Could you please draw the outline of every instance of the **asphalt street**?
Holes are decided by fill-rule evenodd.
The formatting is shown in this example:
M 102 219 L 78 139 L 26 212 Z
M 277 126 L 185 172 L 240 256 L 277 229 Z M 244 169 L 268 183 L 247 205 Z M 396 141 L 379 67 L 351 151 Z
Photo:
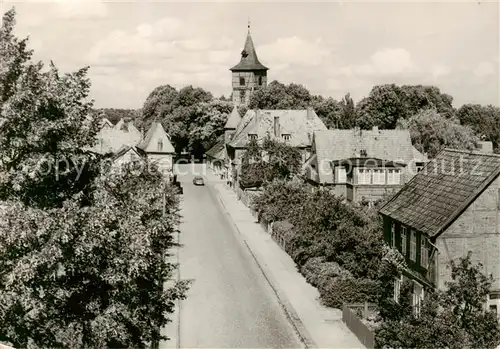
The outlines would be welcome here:
M 185 348 L 297 348 L 302 347 L 268 283 L 220 205 L 213 188 L 207 182 L 205 186 L 196 186 L 192 185 L 193 173 L 202 173 L 201 165 L 181 165 L 176 169 L 184 190 L 182 206 L 183 221 L 181 225 L 180 241 L 182 245 L 179 256 L 181 279 L 194 279 L 186 300 L 181 302 L 180 321 L 177 312 L 173 317 L 175 321 L 164 330 L 172 340 L 160 345 L 164 348 L 174 348 L 179 344 L 176 333 L 180 331 L 180 347 Z

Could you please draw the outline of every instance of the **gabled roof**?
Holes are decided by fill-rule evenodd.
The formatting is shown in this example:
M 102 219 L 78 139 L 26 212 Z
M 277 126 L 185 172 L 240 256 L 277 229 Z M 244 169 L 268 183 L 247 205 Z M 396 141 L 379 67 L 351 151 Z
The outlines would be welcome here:
M 410 134 L 408 130 L 380 130 L 375 128 L 371 130 L 361 130 L 357 129 L 343 130 L 330 130 L 314 132 L 314 147 L 313 151 L 316 155 L 316 161 L 323 166 L 330 161 L 342 160 L 361 156 L 361 149 L 366 151 L 366 157 L 375 158 L 397 162 L 408 163 L 412 161 L 419 162 L 423 162 L 427 161 L 427 157 L 414 148 L 411 142 Z M 320 183 L 333 184 L 333 178 L 330 171 L 319 171 L 319 177 Z
M 260 63 L 258 59 L 251 35 L 249 29 L 243 51 L 241 53 L 241 60 L 237 65 L 230 69 L 232 71 L 249 71 L 262 70 L 266 71 L 269 69 Z
M 313 131 L 328 130 L 322 121 L 312 109 L 308 110 L 248 110 L 236 130 L 232 140 L 228 145 L 234 148 L 245 148 L 247 144 L 249 134 L 256 134 L 259 139 L 263 139 L 269 135 L 273 140 L 274 136 L 274 118 L 279 117 L 280 131 L 281 135 L 285 134 L 289 134 L 290 138 L 287 142 L 290 146 L 297 147 L 306 147 L 311 146 Z
M 150 127 L 143 141 L 139 144 L 136 146 L 139 148 L 146 151 L 154 137 L 157 132 L 161 134 L 165 135 L 167 141 L 166 144 L 163 144 L 163 149 L 162 153 L 175 153 L 175 150 L 171 143 L 168 135 L 165 131 L 161 123 L 157 122 L 153 122 Z
M 100 127 L 102 128 L 106 126 L 109 126 L 107 127 L 112 128 L 114 126 L 110 120 L 105 117 L 104 116 L 101 120 L 101 122 Z
M 485 153 L 447 149 L 441 152 L 418 173 L 394 196 L 379 210 L 380 214 L 390 217 L 417 230 L 427 234 L 432 237 L 437 236 L 447 228 L 500 174 L 500 155 Z
M 225 146 L 224 139 L 223 137 L 219 137 L 219 139 L 217 143 L 211 148 L 206 152 L 207 157 L 208 157 L 216 159 L 224 159 L 225 157 Z
M 141 149 L 134 146 L 130 146 L 124 145 L 117 151 L 112 155 L 112 160 L 114 161 L 123 156 L 130 151 L 136 152 L 135 153 L 139 156 L 144 158 L 145 156 L 146 158 L 146 153 Z
M 236 129 L 240 122 L 241 122 L 242 118 L 239 113 L 237 109 L 236 105 L 235 105 L 224 127 L 226 129 Z

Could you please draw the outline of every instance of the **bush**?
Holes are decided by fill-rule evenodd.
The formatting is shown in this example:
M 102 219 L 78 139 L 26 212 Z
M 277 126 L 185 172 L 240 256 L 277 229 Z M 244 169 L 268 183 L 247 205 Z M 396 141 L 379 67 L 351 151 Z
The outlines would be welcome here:
M 309 283 L 315 287 L 320 287 L 325 284 L 331 279 L 339 277 L 348 278 L 352 277 L 351 273 L 338 265 L 337 263 L 333 262 L 326 262 L 323 257 L 313 257 L 308 260 L 301 268 L 301 272 Z
M 369 279 L 355 279 L 351 277 L 339 277 L 337 278 L 331 279 L 319 287 L 320 297 L 322 303 L 326 306 L 340 309 L 344 303 L 355 303 L 374 302 L 377 289 L 377 282 Z

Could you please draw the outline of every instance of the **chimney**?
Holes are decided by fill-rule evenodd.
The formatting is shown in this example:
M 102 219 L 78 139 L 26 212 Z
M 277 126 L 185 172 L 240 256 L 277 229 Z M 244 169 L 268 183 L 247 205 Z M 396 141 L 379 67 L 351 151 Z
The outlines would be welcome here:
M 478 149 L 480 152 L 487 153 L 493 153 L 493 146 L 491 141 L 479 141 L 478 144 Z
M 307 118 L 308 120 L 312 120 L 314 115 L 314 111 L 312 107 L 308 106 L 310 107 L 307 107 Z
M 280 127 L 279 118 L 280 117 L 276 116 L 274 118 L 274 133 L 275 137 L 280 137 Z

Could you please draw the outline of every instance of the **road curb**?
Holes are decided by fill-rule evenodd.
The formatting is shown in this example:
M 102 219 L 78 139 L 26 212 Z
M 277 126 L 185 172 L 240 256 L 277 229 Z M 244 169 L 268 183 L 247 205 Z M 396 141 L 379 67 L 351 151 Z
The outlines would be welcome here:
M 275 279 L 273 278 L 271 273 L 267 270 L 268 266 L 264 263 L 261 263 L 248 243 L 243 233 L 239 229 L 229 212 L 221 196 L 219 189 L 214 186 L 212 186 L 216 193 L 219 202 L 223 208 L 229 221 L 242 238 L 244 243 L 261 272 L 275 294 L 280 305 L 284 311 L 287 318 L 298 336 L 300 341 L 306 349 L 313 348 L 317 348 L 317 346 L 311 337 L 308 331 L 302 322 L 295 309 L 291 303 L 288 300 L 284 293 L 280 289 Z

